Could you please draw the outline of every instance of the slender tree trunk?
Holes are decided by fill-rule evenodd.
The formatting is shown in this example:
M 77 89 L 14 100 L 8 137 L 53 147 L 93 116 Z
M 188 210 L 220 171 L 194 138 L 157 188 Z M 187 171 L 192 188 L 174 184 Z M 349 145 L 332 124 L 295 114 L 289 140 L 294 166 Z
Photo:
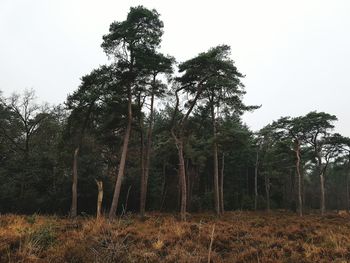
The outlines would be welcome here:
M 74 153 L 73 162 L 73 173 L 72 192 L 72 196 L 71 211 L 70 216 L 72 217 L 76 217 L 77 215 L 77 193 L 78 175 L 78 159 L 80 147 L 79 146 L 75 149 Z
M 144 177 L 144 181 L 141 188 L 141 196 L 140 201 L 141 199 L 140 209 L 140 213 L 142 217 L 144 216 L 146 204 L 147 196 L 147 190 L 149 174 L 150 166 L 150 160 L 152 145 L 152 137 L 154 117 L 154 95 L 152 92 L 151 101 L 150 116 L 149 125 L 147 133 L 147 140 L 145 152 L 145 159 L 144 174 L 143 172 Z
M 180 216 L 182 221 L 186 221 L 186 198 L 187 194 L 186 187 L 186 177 L 184 160 L 183 147 L 184 136 L 183 133 L 185 127 L 189 116 L 191 113 L 195 105 L 203 90 L 203 83 L 208 78 L 205 78 L 199 82 L 197 89 L 196 97 L 191 101 L 189 108 L 184 116 L 181 120 L 178 126 L 179 130 L 178 132 L 179 136 L 176 135 L 175 131 L 175 127 L 174 125 L 179 104 L 179 99 L 178 92 L 183 88 L 178 89 L 175 93 L 176 99 L 176 104 L 173 116 L 173 121 L 172 119 L 173 126 L 171 130 L 171 133 L 175 141 L 176 146 L 178 150 L 179 164 L 179 176 L 181 183 L 181 203 Z
M 257 150 L 256 155 L 255 169 L 254 182 L 254 192 L 255 196 L 254 201 L 254 208 L 255 212 L 257 210 L 258 196 L 258 185 L 257 187 L 258 181 L 258 175 L 259 159 L 259 150 Z
M 222 157 L 221 171 L 220 182 L 220 213 L 223 214 L 225 210 L 224 209 L 224 175 L 225 157 L 224 153 L 223 152 Z
M 163 165 L 163 170 L 162 168 L 163 177 L 163 181 L 162 186 L 161 201 L 159 211 L 161 211 L 163 207 L 164 201 L 165 199 L 167 186 L 166 181 L 166 165 L 164 160 Z
M 131 184 L 128 188 L 126 196 L 124 210 L 124 214 L 126 214 L 127 213 L 128 203 L 130 192 L 132 186 Z
M 247 167 L 246 170 L 246 188 L 245 186 L 246 190 L 246 195 L 249 196 L 250 195 L 249 188 L 249 167 Z
M 267 212 L 270 212 L 270 177 L 269 172 L 266 172 L 265 175 L 265 184 L 266 198 Z
M 144 140 L 143 121 L 141 109 L 141 95 L 139 95 L 138 103 L 140 108 L 139 117 L 140 138 L 140 158 L 141 172 L 140 199 L 140 216 L 144 218 L 145 210 L 145 201 L 146 203 L 145 197 L 145 193 L 146 189 L 145 184 L 146 184 L 145 179 L 145 145 Z
M 186 167 L 185 165 L 186 182 L 187 186 L 186 184 L 187 194 L 187 199 L 186 201 L 188 209 L 191 209 L 190 204 L 191 204 L 190 200 L 190 196 L 191 192 L 190 194 L 191 189 L 190 188 L 190 184 L 191 172 L 189 168 L 189 159 L 186 159 L 185 163 Z
M 180 170 L 178 170 L 178 185 L 177 189 L 178 191 L 177 200 L 178 198 L 177 202 L 178 208 L 181 212 L 181 192 L 182 187 L 181 184 L 182 186 L 181 179 L 182 179 L 180 175 Z
M 29 165 L 29 137 L 30 137 L 26 122 L 25 121 L 26 131 L 27 131 L 25 137 L 25 141 L 24 160 L 24 168 L 25 166 L 24 172 L 21 177 L 20 191 L 20 195 L 19 197 L 21 200 L 24 199 L 24 194 L 27 178 L 28 171 Z
M 300 164 L 301 183 L 301 187 L 302 199 L 303 208 L 304 210 L 305 200 L 305 188 L 304 175 L 302 161 Z
M 116 216 L 116 213 L 119 199 L 121 186 L 123 177 L 124 177 L 124 173 L 126 161 L 126 156 L 127 156 L 129 140 L 131 132 L 132 118 L 132 101 L 131 88 L 129 85 L 128 92 L 128 120 L 126 132 L 124 138 L 122 149 L 121 157 L 119 165 L 118 173 L 114 191 L 112 202 L 109 214 L 109 218 L 113 220 Z
M 318 168 L 320 181 L 320 205 L 321 215 L 324 215 L 325 211 L 325 191 L 324 176 L 324 172 L 325 170 L 322 164 L 322 160 L 319 152 L 317 155 Z
M 301 162 L 300 153 L 300 142 L 297 138 L 295 141 L 295 145 L 296 149 L 295 148 L 296 158 L 296 167 L 298 179 L 298 204 L 299 216 L 301 216 L 303 215 L 303 211 L 302 192 L 302 177 L 300 169 L 300 160 Z
M 97 205 L 97 211 L 96 215 L 97 219 L 101 217 L 102 213 L 102 209 L 103 193 L 103 182 L 101 181 L 95 180 L 97 185 L 98 190 Z
M 186 221 L 186 217 L 187 199 L 186 178 L 185 165 L 183 153 L 183 141 L 182 139 L 177 143 L 179 162 L 179 174 L 181 185 L 181 199 L 180 216 L 182 221 Z
M 346 179 L 346 187 L 347 193 L 346 191 L 347 197 L 347 209 L 350 213 L 350 191 L 349 186 L 350 174 L 348 171 Z
M 186 221 L 187 201 L 186 177 L 185 164 L 183 150 L 183 138 L 181 135 L 180 139 L 176 137 L 175 133 L 172 130 L 172 135 L 173 135 L 178 152 L 179 164 L 178 172 L 179 176 L 180 202 L 180 216 L 182 221 Z
M 319 174 L 320 178 L 320 184 L 321 196 L 320 203 L 321 215 L 324 215 L 325 211 L 325 192 L 324 177 L 324 173 L 322 172 Z
M 212 124 L 213 134 L 213 163 L 214 169 L 213 173 L 214 185 L 214 195 L 215 211 L 217 215 L 220 215 L 219 192 L 219 182 L 218 178 L 219 176 L 218 157 L 218 153 L 217 136 L 214 107 L 213 103 L 212 102 L 211 109 Z
M 162 193 L 162 197 L 159 211 L 161 212 L 163 210 L 163 206 L 166 198 L 167 192 L 167 185 L 165 185 L 163 195 Z
M 86 128 L 95 102 L 95 99 L 90 102 L 88 109 L 88 110 L 85 116 L 84 122 L 80 132 L 80 137 L 76 148 L 75 148 L 73 160 L 73 173 L 72 192 L 72 196 L 71 211 L 70 216 L 72 217 L 76 217 L 77 215 L 77 194 L 78 174 L 78 160 L 80 149 L 85 131 Z

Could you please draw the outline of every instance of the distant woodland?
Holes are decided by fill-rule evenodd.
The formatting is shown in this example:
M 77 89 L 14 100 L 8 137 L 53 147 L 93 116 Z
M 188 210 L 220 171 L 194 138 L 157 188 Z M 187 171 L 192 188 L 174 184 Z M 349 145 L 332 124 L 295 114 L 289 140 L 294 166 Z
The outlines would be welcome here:
M 283 117 L 254 132 L 242 122 L 241 117 L 245 112 L 259 110 L 260 105 L 245 105 L 243 98 L 245 94 L 244 75 L 234 63 L 229 45 L 220 45 L 209 49 L 184 62 L 177 62 L 175 57 L 160 53 L 163 24 L 157 11 L 138 6 L 131 8 L 125 20 L 113 22 L 103 37 L 101 46 L 111 63 L 98 67 L 81 78 L 81 85 L 60 105 L 38 104 L 33 89 L 9 96 L 0 95 L 0 213 L 13 213 L 30 214 L 34 213 L 68 215 L 72 217 L 86 214 L 107 216 L 112 219 L 121 214 L 138 212 L 142 218 L 147 211 L 178 212 L 181 220 L 185 220 L 188 213 L 211 211 L 220 216 L 226 210 L 262 210 L 283 209 L 293 211 L 301 216 L 309 211 L 318 210 L 322 214 L 329 210 L 348 210 L 350 206 L 349 180 L 350 172 L 350 139 L 333 132 L 338 117 L 328 113 L 314 111 L 298 117 Z

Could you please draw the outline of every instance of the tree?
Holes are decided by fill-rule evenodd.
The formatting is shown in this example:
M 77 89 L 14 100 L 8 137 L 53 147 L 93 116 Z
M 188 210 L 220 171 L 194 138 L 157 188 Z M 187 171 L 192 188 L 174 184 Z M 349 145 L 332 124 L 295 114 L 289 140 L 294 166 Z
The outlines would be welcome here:
M 121 78 L 120 85 L 124 86 L 128 99 L 128 121 L 123 143 L 114 193 L 109 215 L 111 219 L 115 218 L 120 192 L 121 185 L 124 174 L 126 160 L 133 116 L 132 113 L 132 95 L 139 74 L 135 66 L 138 59 L 147 51 L 154 51 L 159 45 L 161 40 L 163 24 L 159 19 L 159 14 L 154 10 L 149 10 L 141 6 L 130 8 L 126 21 L 114 22 L 110 25 L 109 34 L 104 36 L 102 46 L 107 55 L 114 58 L 116 66 L 121 71 Z
M 230 58 L 230 47 L 225 45 L 216 47 L 217 56 L 220 57 L 220 68 L 217 73 L 209 78 L 205 86 L 204 92 L 210 112 L 212 126 L 213 150 L 213 157 L 214 169 L 213 173 L 214 185 L 214 197 L 216 214 L 219 215 L 224 212 L 223 199 L 223 187 L 219 187 L 219 165 L 217 136 L 218 130 L 218 117 L 224 112 L 234 111 L 237 114 L 242 114 L 244 110 L 249 109 L 241 102 L 241 97 L 244 93 L 243 88 L 244 87 L 240 80 L 243 76 L 236 68 L 233 61 Z M 223 180 L 220 184 L 223 184 Z M 223 169 L 221 169 L 222 173 Z
M 303 216 L 302 188 L 302 184 L 304 179 L 301 170 L 301 151 L 302 143 L 304 139 L 303 125 L 303 121 L 301 117 L 292 118 L 288 117 L 283 117 L 277 121 L 272 124 L 279 139 L 289 141 L 293 144 L 292 150 L 295 154 L 295 165 L 297 174 L 298 184 L 298 204 L 299 216 Z
M 62 129 L 62 124 L 65 117 L 65 113 L 61 106 L 54 107 L 50 107 L 46 104 L 37 104 L 34 91 L 30 90 L 26 90 L 21 94 L 14 94 L 7 98 L 1 98 L 0 105 L 0 140 L 3 144 L 0 148 L 0 179 L 3 183 L 0 187 L 0 200 L 3 210 L 17 212 L 25 213 L 37 211 L 52 211 L 53 206 L 50 203 L 57 193 L 56 182 L 56 177 L 60 171 L 60 164 L 58 160 L 59 155 L 58 146 Z
M 73 131 L 77 137 L 75 144 L 73 158 L 73 163 L 72 198 L 70 216 L 75 217 L 77 216 L 77 200 L 78 194 L 77 190 L 78 182 L 78 158 L 84 134 L 88 124 L 91 115 L 97 102 L 105 92 L 105 88 L 112 80 L 112 68 L 105 66 L 103 66 L 98 69 L 94 70 L 89 74 L 82 77 L 82 82 L 78 90 L 67 98 L 67 108 L 72 111 L 70 117 L 70 124 L 74 123 L 76 125 L 80 126 L 77 131 Z M 70 127 L 74 129 L 76 127 Z
M 25 190 L 25 186 L 28 175 L 29 166 L 30 166 L 29 160 L 31 151 L 33 137 L 37 132 L 41 124 L 49 115 L 49 107 L 46 105 L 40 106 L 35 101 L 35 94 L 34 90 L 25 90 L 22 95 L 15 93 L 8 98 L 1 98 L 0 102 L 3 108 L 7 110 L 7 116 L 9 119 L 2 121 L 6 122 L 1 125 L 1 131 L 2 135 L 22 158 L 24 165 L 21 182 L 20 198 L 22 198 Z M 11 131 L 14 127 L 16 131 Z
M 155 98 L 164 96 L 166 89 L 166 85 L 162 81 L 158 79 L 158 75 L 165 74 L 169 76 L 173 71 L 172 66 L 174 59 L 171 57 L 167 57 L 160 53 L 147 51 L 137 62 L 137 65 L 145 76 L 145 79 L 141 81 L 150 88 L 143 89 L 145 90 L 140 89 L 139 98 L 140 122 L 141 144 L 141 169 L 140 214 L 142 218 L 145 213 L 147 189 L 150 166 L 150 161 L 152 145 L 152 138 L 154 118 L 154 110 Z M 141 96 L 142 90 L 145 94 L 145 100 L 149 95 L 150 99 L 149 118 L 147 132 L 147 138 L 145 147 L 144 148 L 143 129 L 143 122 L 141 117 L 142 113 Z
M 258 191 L 258 178 L 260 159 L 260 154 L 262 146 L 262 139 L 259 135 L 259 133 L 257 133 L 255 139 L 255 144 L 254 142 L 256 154 L 254 174 L 254 209 L 256 212 L 258 205 L 258 196 L 259 198 Z
M 185 221 L 186 205 L 186 176 L 185 165 L 183 156 L 184 140 L 184 133 L 188 119 L 198 101 L 208 96 L 212 97 L 211 109 L 215 106 L 216 98 L 211 95 L 218 87 L 213 84 L 217 81 L 220 88 L 231 88 L 230 92 L 233 92 L 238 95 L 240 86 L 239 78 L 241 75 L 233 64 L 232 60 L 228 57 L 230 48 L 225 45 L 212 48 L 208 51 L 200 54 L 196 57 L 180 64 L 179 72 L 184 74 L 176 79 L 179 86 L 175 90 L 176 102 L 173 121 L 176 119 L 180 102 L 179 97 L 179 92 L 183 92 L 193 97 L 184 105 L 187 109 L 186 113 L 181 118 L 177 120 L 177 124 L 173 126 L 172 133 L 178 150 L 179 158 L 179 175 L 181 183 L 181 218 Z M 216 159 L 214 171 L 215 202 L 216 212 L 220 213 L 219 197 L 218 166 L 218 162 Z M 214 158 L 217 158 L 217 146 L 214 142 L 213 150 Z M 216 125 L 213 125 L 213 134 L 216 134 Z M 212 111 L 212 116 L 215 124 L 215 117 Z M 210 93 L 210 87 L 214 89 Z
M 305 141 L 308 144 L 312 147 L 317 167 L 317 171 L 320 181 L 320 208 L 322 216 L 325 212 L 325 173 L 327 169 L 329 162 L 334 156 L 334 145 L 330 144 L 331 136 L 330 132 L 334 127 L 333 122 L 337 120 L 336 116 L 327 113 L 321 112 L 311 112 L 301 118 L 301 126 L 303 130 Z
M 329 155 L 331 157 L 337 158 L 337 160 L 335 161 L 341 160 L 345 169 L 346 175 L 346 197 L 347 209 L 350 210 L 350 190 L 349 186 L 350 178 L 350 139 L 349 137 L 345 137 L 337 133 L 335 133 L 327 139 L 327 140 Z
M 270 212 L 270 181 L 272 170 L 272 165 L 273 147 L 276 142 L 275 137 L 274 139 L 273 129 L 272 125 L 267 125 L 259 131 L 259 136 L 261 136 L 261 148 L 263 149 L 264 153 L 264 158 L 263 160 L 266 167 L 266 171 L 264 173 L 265 188 L 266 200 L 266 208 L 267 212 Z

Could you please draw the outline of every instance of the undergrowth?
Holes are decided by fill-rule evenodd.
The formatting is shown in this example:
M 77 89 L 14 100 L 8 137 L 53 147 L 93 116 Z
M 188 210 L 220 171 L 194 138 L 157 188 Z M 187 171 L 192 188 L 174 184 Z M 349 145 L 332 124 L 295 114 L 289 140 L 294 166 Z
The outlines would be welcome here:
M 210 262 L 350 262 L 350 217 L 332 214 L 322 217 L 318 215 L 307 215 L 302 218 L 283 211 L 269 214 L 248 212 L 227 212 L 224 216 L 217 218 L 211 214 L 190 214 L 187 222 L 180 222 L 175 215 L 152 213 L 142 220 L 135 215 L 128 215 L 112 222 L 103 218 L 98 220 L 91 218 L 70 219 L 35 215 L 31 216 L 5 215 L 0 215 L 0 262 L 102 262 L 208 262 L 209 246 L 212 240 L 210 248 Z

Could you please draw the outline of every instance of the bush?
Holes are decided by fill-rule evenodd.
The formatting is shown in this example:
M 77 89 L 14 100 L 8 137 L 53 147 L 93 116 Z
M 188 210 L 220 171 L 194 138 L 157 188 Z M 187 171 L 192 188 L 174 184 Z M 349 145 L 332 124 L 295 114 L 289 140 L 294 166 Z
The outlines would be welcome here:
M 26 222 L 30 224 L 30 225 L 34 225 L 36 223 L 37 219 L 37 215 L 35 214 L 31 215 L 30 215 L 25 218 Z
M 52 225 L 44 225 L 35 230 L 30 234 L 29 238 L 31 241 L 32 242 L 39 245 L 42 249 L 46 249 L 52 245 L 55 241 L 56 240 L 56 236 L 53 230 L 53 229 Z

